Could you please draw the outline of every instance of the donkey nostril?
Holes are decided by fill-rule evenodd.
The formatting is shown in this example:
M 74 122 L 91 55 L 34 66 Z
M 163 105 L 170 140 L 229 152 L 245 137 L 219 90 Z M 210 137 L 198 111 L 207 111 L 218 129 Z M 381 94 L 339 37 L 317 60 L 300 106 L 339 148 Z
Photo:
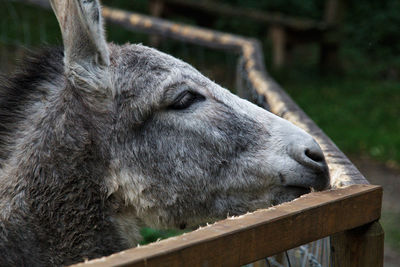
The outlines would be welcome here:
M 289 155 L 300 164 L 306 167 L 314 169 L 316 171 L 325 172 L 327 168 L 327 164 L 326 164 L 324 155 L 321 148 L 316 141 L 312 138 L 307 136 L 303 140 L 299 139 L 294 142 L 291 142 L 288 148 Z
M 305 155 L 309 158 L 316 162 L 322 162 L 324 159 L 324 157 L 321 150 L 317 149 L 319 150 L 311 150 L 307 148 L 305 151 Z

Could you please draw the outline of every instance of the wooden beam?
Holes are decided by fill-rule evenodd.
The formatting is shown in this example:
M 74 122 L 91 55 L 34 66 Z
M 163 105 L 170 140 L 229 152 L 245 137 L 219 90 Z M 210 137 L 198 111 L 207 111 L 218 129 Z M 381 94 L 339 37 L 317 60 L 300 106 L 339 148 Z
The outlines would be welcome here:
M 325 0 L 325 8 L 324 21 L 327 25 L 331 25 L 331 30 L 326 31 L 322 33 L 320 44 L 320 62 L 319 62 L 321 71 L 325 73 L 341 72 L 342 68 L 339 58 L 339 53 L 340 43 L 342 38 L 341 33 L 339 26 L 342 22 L 344 17 L 345 4 L 343 0 Z
M 159 17 L 162 15 L 164 7 L 164 1 L 162 0 L 150 0 L 149 3 L 149 12 L 152 16 Z
M 218 16 L 225 16 L 249 19 L 263 23 L 267 23 L 278 24 L 282 26 L 288 27 L 294 30 L 304 31 L 311 30 L 325 30 L 329 26 L 324 23 L 314 20 L 301 17 L 288 16 L 277 12 L 267 12 L 249 8 L 240 7 L 240 8 L 231 6 L 226 4 L 216 3 L 212 1 L 199 1 L 177 0 L 160 0 L 167 4 L 170 8 L 180 7 L 193 10 L 199 12 L 203 12 L 209 15 L 212 14 Z
M 279 25 L 270 25 L 270 35 L 272 43 L 272 47 L 273 67 L 276 69 L 280 69 L 284 66 L 286 59 L 286 44 L 287 46 L 286 39 L 286 33 L 285 28 Z
M 263 260 L 260 260 L 251 264 L 253 264 L 253 267 L 268 267 L 268 266 L 265 259 L 261 259 Z
M 173 266 L 238 266 L 249 263 L 280 252 L 341 231 L 354 228 L 375 221 L 380 217 L 382 190 L 381 186 L 363 185 L 355 185 L 345 188 L 322 192 L 311 193 L 292 202 L 283 204 L 266 210 L 261 210 L 234 218 L 230 218 L 192 232 L 145 246 L 131 249 L 103 258 L 76 265 L 77 266 Z
M 343 20 L 344 10 L 344 4 L 345 6 L 344 0 L 327 0 L 325 1 L 324 22 L 328 25 L 334 25 L 339 23 Z
M 150 0 L 149 3 L 149 12 L 152 16 L 157 17 L 161 17 L 163 12 L 164 6 L 164 1 L 160 0 Z M 150 45 L 154 47 L 159 47 L 160 43 L 161 43 L 161 39 L 159 35 L 151 35 L 150 38 Z
M 383 267 L 384 249 L 384 233 L 381 225 L 377 222 L 373 222 L 373 223 L 362 226 L 355 229 L 351 229 L 340 233 L 335 234 L 331 237 L 332 245 L 331 249 L 332 261 L 332 267 Z

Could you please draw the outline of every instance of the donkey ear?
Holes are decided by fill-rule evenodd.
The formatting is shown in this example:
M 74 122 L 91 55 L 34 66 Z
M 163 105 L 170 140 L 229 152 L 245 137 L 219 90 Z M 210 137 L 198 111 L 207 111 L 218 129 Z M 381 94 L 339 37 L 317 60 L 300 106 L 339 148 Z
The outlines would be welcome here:
M 64 46 L 66 68 L 76 63 L 80 65 L 93 64 L 104 66 L 109 66 L 109 53 L 107 44 L 105 40 L 101 12 L 101 7 L 98 0 L 50 0 L 51 5 L 56 15 L 61 29 Z

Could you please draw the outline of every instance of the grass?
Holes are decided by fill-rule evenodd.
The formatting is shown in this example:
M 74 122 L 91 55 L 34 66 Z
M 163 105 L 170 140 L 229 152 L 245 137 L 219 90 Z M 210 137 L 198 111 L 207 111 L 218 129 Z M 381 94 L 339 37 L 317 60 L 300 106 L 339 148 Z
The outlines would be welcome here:
M 143 238 L 141 242 L 139 243 L 142 245 L 154 242 L 158 240 L 166 239 L 167 238 L 178 235 L 182 234 L 188 231 L 178 230 L 173 230 L 175 229 L 169 230 L 159 230 L 151 228 L 145 227 L 140 230 L 140 232 Z
M 400 219 L 400 214 L 387 211 L 383 211 L 381 218 L 381 222 L 385 232 L 385 242 L 392 248 L 399 252 L 400 252 L 400 229 L 399 225 Z
M 312 77 L 288 78 L 278 74 L 278 80 L 285 89 L 302 108 L 346 154 L 367 154 L 373 158 L 385 162 L 390 161 L 400 164 L 400 84 L 396 81 L 389 81 L 369 79 L 361 76 L 317 78 Z
M 374 78 L 364 75 L 354 74 L 342 77 L 321 77 L 316 73 L 308 75 L 301 72 L 292 71 L 275 75 L 279 82 L 298 104 L 339 147 L 346 154 L 351 154 L 355 155 L 366 154 L 377 160 L 394 164 L 400 166 L 400 82 Z M 400 253 L 400 214 L 387 210 L 383 210 L 381 220 L 385 233 L 385 244 Z

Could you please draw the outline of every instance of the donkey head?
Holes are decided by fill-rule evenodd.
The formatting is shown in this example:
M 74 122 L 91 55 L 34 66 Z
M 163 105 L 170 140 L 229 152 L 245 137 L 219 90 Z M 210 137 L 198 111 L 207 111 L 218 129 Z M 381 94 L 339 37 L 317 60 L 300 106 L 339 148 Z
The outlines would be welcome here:
M 110 172 L 105 182 L 109 196 L 115 196 L 125 213 L 116 216 L 125 220 L 131 215 L 152 226 L 163 227 L 175 227 L 198 224 L 209 220 L 213 220 L 290 200 L 313 189 L 322 190 L 329 186 L 328 169 L 321 149 L 310 135 L 290 123 L 259 107 L 232 94 L 204 76 L 187 63 L 151 48 L 140 45 L 107 45 L 103 32 L 100 8 L 97 0 L 70 0 L 60 1 L 52 0 L 52 5 L 62 29 L 65 53 L 65 73 L 68 82 L 81 90 L 84 99 L 93 110 L 108 114 L 112 123 L 103 127 L 109 129 L 107 137 L 99 143 L 110 148 Z

